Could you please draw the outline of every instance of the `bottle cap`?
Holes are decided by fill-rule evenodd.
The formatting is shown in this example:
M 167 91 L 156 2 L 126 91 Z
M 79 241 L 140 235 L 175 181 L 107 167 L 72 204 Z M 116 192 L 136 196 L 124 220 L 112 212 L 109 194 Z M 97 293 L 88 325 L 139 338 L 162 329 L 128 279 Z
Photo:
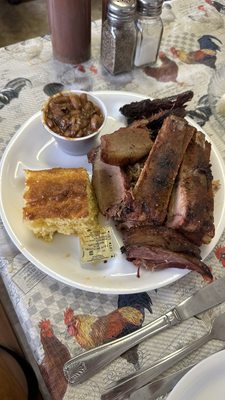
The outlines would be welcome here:
M 137 0 L 137 12 L 142 15 L 151 16 L 157 16 L 161 14 L 162 10 L 162 8 L 163 0 Z
M 110 0 L 108 4 L 108 17 L 111 19 L 116 20 L 120 20 L 124 21 L 129 20 L 133 18 L 136 11 L 136 0 Z

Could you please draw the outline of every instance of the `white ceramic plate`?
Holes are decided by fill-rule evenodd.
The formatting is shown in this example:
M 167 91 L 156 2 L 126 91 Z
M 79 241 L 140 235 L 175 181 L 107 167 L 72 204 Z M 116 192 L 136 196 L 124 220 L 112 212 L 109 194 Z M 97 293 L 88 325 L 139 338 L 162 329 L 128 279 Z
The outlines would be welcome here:
M 179 382 L 175 387 L 166 400 L 223 400 L 225 397 L 225 351 L 223 350 L 209 357 L 198 364 L 187 373 Z
M 87 156 L 68 156 L 58 148 L 56 143 L 42 126 L 40 113 L 37 113 L 22 126 L 14 136 L 6 149 L 2 158 L 0 174 L 1 182 L 0 202 L 1 216 L 5 227 L 11 239 L 22 253 L 35 265 L 41 270 L 55 279 L 70 285 L 84 290 L 112 294 L 136 293 L 161 287 L 171 283 L 185 275 L 189 271 L 178 269 L 169 269 L 153 272 L 141 270 L 140 278 L 137 277 L 137 268 L 131 263 L 127 261 L 120 251 L 121 243 L 114 229 L 114 241 L 116 248 L 116 257 L 105 263 L 81 266 L 80 261 L 80 255 L 79 240 L 72 236 L 55 235 L 53 242 L 47 243 L 34 237 L 32 233 L 23 223 L 22 216 L 24 181 L 24 169 L 42 169 L 56 167 L 85 167 L 91 175 L 91 166 L 87 161 Z M 202 247 L 202 255 L 204 259 L 212 250 L 223 232 L 225 221 L 225 177 L 223 160 L 214 145 L 212 145 L 212 166 L 214 178 L 220 180 L 222 186 L 215 196 L 215 218 L 216 234 L 210 245 Z M 113 92 L 95 92 L 105 103 L 109 117 L 102 133 L 109 133 L 126 123 L 119 110 L 122 105 L 145 98 L 145 96 L 127 92 L 111 91 Z

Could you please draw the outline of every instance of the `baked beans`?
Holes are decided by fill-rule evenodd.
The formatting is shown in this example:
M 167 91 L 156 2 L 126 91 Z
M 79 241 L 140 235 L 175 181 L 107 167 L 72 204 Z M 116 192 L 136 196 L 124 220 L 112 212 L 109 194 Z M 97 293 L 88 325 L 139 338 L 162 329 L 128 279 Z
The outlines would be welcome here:
M 89 100 L 86 93 L 77 94 L 70 92 L 63 92 L 50 98 L 44 110 L 44 121 L 49 128 L 54 132 L 62 136 L 70 138 L 79 138 L 87 136 L 97 131 L 103 123 L 104 117 L 99 107 Z

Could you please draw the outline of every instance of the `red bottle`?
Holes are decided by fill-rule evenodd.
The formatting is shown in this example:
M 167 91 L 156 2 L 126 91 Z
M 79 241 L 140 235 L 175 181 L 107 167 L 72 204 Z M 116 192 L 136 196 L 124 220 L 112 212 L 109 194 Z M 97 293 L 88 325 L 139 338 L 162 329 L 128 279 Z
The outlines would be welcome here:
M 105 21 L 107 13 L 108 4 L 109 0 L 102 0 L 102 23 Z
M 54 57 L 58 60 L 65 63 L 78 64 L 87 61 L 91 55 L 91 0 L 48 0 L 48 15 L 51 34 L 53 53 Z

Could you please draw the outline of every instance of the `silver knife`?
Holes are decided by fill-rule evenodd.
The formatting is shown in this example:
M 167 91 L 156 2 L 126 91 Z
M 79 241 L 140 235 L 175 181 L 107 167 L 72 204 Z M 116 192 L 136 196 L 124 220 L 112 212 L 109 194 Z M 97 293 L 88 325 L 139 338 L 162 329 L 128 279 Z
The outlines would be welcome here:
M 175 386 L 184 375 L 192 368 L 197 364 L 193 364 L 183 369 L 156 380 L 140 388 L 134 392 L 129 396 L 129 400 L 155 400 L 159 397 L 168 394 Z M 102 394 L 101 400 L 111 400 L 112 398 L 111 390 L 110 390 Z
M 148 324 L 136 331 L 123 337 L 90 350 L 77 355 L 65 363 L 63 369 L 65 377 L 71 384 L 76 384 L 81 383 L 90 378 L 122 354 L 142 341 L 167 328 L 169 328 L 205 311 L 225 301 L 225 276 L 209 284 L 199 290 L 193 295 L 184 300 L 178 305 L 174 307 L 165 314 L 154 321 Z

